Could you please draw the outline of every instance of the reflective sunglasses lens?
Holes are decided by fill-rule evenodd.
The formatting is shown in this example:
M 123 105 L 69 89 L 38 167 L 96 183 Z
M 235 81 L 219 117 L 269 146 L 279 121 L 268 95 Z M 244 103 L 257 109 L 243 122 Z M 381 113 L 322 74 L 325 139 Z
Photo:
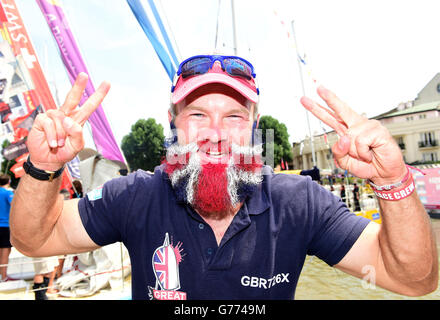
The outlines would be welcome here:
M 185 63 L 181 68 L 181 73 L 183 78 L 189 77 L 195 75 L 199 75 L 208 72 L 211 65 L 211 59 L 201 57 L 203 58 L 195 58 Z
M 251 80 L 252 76 L 252 70 L 250 66 L 245 62 L 239 59 L 231 58 L 225 58 L 223 62 L 226 70 L 230 75 L 234 76 L 238 76 L 246 78 L 247 80 Z

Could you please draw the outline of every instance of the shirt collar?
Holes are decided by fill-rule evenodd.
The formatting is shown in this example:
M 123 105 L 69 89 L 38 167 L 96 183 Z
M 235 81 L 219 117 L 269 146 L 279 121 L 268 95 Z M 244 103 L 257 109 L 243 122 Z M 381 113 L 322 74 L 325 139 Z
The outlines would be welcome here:
M 268 195 L 267 184 L 267 176 L 274 174 L 271 168 L 267 166 L 263 166 L 262 171 L 263 169 L 263 181 L 256 189 L 252 195 L 245 200 L 247 207 L 249 215 L 258 215 L 266 211 L 270 207 L 270 203 Z

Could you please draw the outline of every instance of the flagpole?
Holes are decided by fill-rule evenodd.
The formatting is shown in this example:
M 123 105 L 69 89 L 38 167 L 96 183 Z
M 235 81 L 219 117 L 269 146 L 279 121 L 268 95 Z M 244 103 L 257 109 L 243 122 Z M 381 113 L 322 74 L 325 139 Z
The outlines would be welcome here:
M 218 49 L 218 43 L 219 25 L 220 12 L 221 4 L 221 0 L 218 0 L 217 18 L 216 21 L 216 27 L 215 40 L 214 51 L 217 55 Z
M 236 23 L 235 12 L 234 0 L 231 0 L 231 4 L 232 18 L 233 36 L 234 50 L 234 55 L 237 55 L 238 48 L 237 47 L 236 27 Z
M 294 28 L 294 20 L 291 21 L 292 35 L 294 40 L 296 52 L 297 57 L 296 58 L 298 64 L 299 72 L 301 83 L 303 96 L 305 96 L 305 90 L 303 78 L 301 62 L 300 63 L 299 56 L 297 42 L 295 33 Z M 311 129 L 309 117 L 309 113 L 306 109 L 306 117 L 308 128 L 310 139 L 312 155 L 313 166 L 315 167 L 316 165 L 316 157 L 314 147 L 314 141 Z

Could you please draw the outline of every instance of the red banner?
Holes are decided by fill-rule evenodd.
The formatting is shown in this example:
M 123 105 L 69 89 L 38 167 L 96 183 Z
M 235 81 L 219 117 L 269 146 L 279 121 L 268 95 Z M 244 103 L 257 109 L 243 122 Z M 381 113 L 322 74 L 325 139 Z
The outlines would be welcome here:
M 32 79 L 34 88 L 30 92 L 31 98 L 39 100 L 34 102 L 29 106 L 37 106 L 42 104 L 44 110 L 57 108 L 36 55 L 29 36 L 26 30 L 22 19 L 17 8 L 14 0 L 0 0 L 7 20 L 7 22 L 3 23 L 2 33 L 4 38 L 9 42 L 16 57 L 23 59 Z
M 34 112 L 37 106 L 41 106 L 44 111 L 57 108 L 49 87 L 24 24 L 14 0 L 0 0 L 0 19 L 2 23 L 0 31 L 3 37 L 9 44 L 17 61 L 23 61 L 25 66 L 29 73 L 32 83 L 27 84 L 31 90 L 23 92 L 23 97 L 29 113 L 13 122 L 16 143 L 2 151 L 5 158 L 5 152 L 17 162 L 11 169 L 15 176 L 18 178 L 24 175 L 23 164 L 27 157 L 27 147 L 25 150 L 25 139 L 36 115 Z M 61 187 L 70 190 L 72 178 L 66 168 L 62 176 L 62 183 Z M 3 12 L 5 20 L 1 17 Z
M 27 153 L 15 159 L 16 160 L 16 164 L 11 167 L 10 170 L 10 171 L 14 173 L 14 174 L 17 179 L 22 177 L 25 173 L 24 168 L 23 170 L 23 165 L 27 158 L 29 154 L 30 153 Z
M 0 1 L 0 23 L 4 23 L 8 22 L 8 19 L 7 19 L 5 11 L 4 12 L 3 7 Z

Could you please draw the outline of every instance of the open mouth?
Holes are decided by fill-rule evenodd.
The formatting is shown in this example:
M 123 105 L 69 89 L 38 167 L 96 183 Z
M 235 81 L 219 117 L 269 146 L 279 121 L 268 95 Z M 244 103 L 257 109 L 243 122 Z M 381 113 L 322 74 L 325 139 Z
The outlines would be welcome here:
M 207 151 L 206 154 L 210 156 L 215 158 L 215 157 L 219 158 L 223 156 L 223 155 L 227 155 L 227 153 L 218 152 L 212 151 Z
M 199 148 L 199 154 L 208 162 L 218 163 L 221 162 L 228 161 L 229 158 L 231 153 L 229 149 L 227 148 L 205 148 L 201 147 L 203 148 Z
M 205 161 L 216 163 L 226 161 L 229 159 L 229 152 L 213 151 L 210 150 L 206 151 L 200 150 L 202 154 L 202 157 L 205 158 Z
M 224 143 L 213 144 L 204 142 L 203 142 L 199 144 L 199 150 L 198 148 L 199 153 L 210 159 L 219 159 L 224 158 L 229 156 L 231 152 L 231 147 Z

